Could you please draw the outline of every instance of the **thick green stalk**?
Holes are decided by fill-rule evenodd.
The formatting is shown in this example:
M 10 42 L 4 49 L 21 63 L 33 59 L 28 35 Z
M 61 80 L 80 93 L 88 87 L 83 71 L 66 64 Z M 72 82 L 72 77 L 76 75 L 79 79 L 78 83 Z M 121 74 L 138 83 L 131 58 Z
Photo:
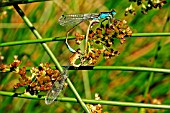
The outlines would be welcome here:
M 25 15 L 23 11 L 20 9 L 18 5 L 14 5 L 14 7 L 19 14 L 30 29 L 36 37 L 38 39 L 42 39 L 41 35 L 39 33 L 32 24 L 29 20 Z M 55 64 L 58 68 L 60 72 L 63 72 L 63 70 L 59 63 L 52 52 L 49 48 L 46 43 L 41 43 L 43 47 L 48 54 L 51 58 Z M 67 80 L 67 81 L 70 87 L 77 98 L 81 105 L 87 113 L 90 113 L 87 107 L 83 101 L 82 100 L 78 93 L 69 79 L 68 77 Z
M 170 109 L 170 105 L 164 105 L 148 104 L 142 103 L 126 102 L 113 101 L 99 100 L 95 100 L 83 99 L 81 100 L 88 104 L 96 104 L 109 105 L 118 106 L 133 107 L 146 108 L 161 109 Z M 44 100 L 45 96 L 39 97 L 41 96 L 35 96 L 24 94 L 19 94 L 12 92 L 0 91 L 0 95 L 12 97 L 24 98 L 28 99 L 43 100 Z M 75 98 L 64 97 L 60 98 L 57 98 L 58 101 L 65 102 L 72 102 L 76 103 L 80 102 Z

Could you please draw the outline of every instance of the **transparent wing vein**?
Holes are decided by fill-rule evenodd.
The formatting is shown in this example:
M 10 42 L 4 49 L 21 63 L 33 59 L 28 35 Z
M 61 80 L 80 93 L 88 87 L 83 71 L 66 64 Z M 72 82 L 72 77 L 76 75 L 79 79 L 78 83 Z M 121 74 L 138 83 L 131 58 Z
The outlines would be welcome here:
M 83 21 L 96 18 L 100 15 L 96 13 L 92 13 L 90 14 L 75 14 L 63 15 L 59 18 L 58 22 L 59 20 L 60 25 L 64 26 L 69 25 L 75 25 Z
M 58 96 L 63 89 L 64 84 L 67 77 L 66 72 L 65 74 L 61 74 L 62 79 L 59 81 L 56 80 L 53 85 L 52 87 L 48 92 L 45 99 L 45 103 L 47 104 L 51 104 Z

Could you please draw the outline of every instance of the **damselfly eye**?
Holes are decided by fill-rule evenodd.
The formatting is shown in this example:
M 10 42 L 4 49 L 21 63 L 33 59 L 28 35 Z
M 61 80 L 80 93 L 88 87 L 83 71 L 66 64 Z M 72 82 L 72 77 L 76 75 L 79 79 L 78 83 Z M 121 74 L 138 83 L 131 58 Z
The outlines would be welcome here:
M 112 10 L 111 13 L 113 15 L 117 14 L 116 13 L 115 10 Z

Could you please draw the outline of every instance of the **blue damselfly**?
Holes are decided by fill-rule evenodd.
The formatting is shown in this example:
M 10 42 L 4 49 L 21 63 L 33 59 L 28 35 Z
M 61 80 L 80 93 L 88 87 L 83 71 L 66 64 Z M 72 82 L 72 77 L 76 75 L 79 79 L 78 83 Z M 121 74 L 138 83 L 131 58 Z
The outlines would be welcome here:
M 113 16 L 117 13 L 113 10 L 109 12 L 94 13 L 84 14 L 71 14 L 63 15 L 59 18 L 58 22 L 59 20 L 60 25 L 64 26 L 68 26 L 73 25 L 75 26 L 73 27 L 68 31 L 66 36 L 66 40 L 65 42 L 67 47 L 71 52 L 75 53 L 76 51 L 70 47 L 70 46 L 67 41 L 69 32 L 72 30 L 78 25 L 82 22 L 87 20 L 98 21 L 101 19 L 105 19 L 102 22 L 106 20 L 109 20 L 113 18 Z M 89 26 L 90 28 L 93 22 L 91 22 Z M 86 42 L 87 44 L 87 40 L 88 40 L 86 37 Z M 87 32 L 89 29 L 88 27 L 88 29 Z

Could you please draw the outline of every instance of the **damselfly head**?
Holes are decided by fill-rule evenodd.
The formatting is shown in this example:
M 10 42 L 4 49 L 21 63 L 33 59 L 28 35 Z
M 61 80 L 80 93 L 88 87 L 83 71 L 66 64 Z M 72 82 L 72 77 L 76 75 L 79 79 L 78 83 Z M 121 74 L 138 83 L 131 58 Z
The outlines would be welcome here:
M 60 24 L 60 25 L 65 26 L 65 22 L 66 16 L 64 15 L 62 15 L 58 20 Z
M 116 11 L 114 9 L 112 10 L 111 11 L 112 16 L 116 15 Z

